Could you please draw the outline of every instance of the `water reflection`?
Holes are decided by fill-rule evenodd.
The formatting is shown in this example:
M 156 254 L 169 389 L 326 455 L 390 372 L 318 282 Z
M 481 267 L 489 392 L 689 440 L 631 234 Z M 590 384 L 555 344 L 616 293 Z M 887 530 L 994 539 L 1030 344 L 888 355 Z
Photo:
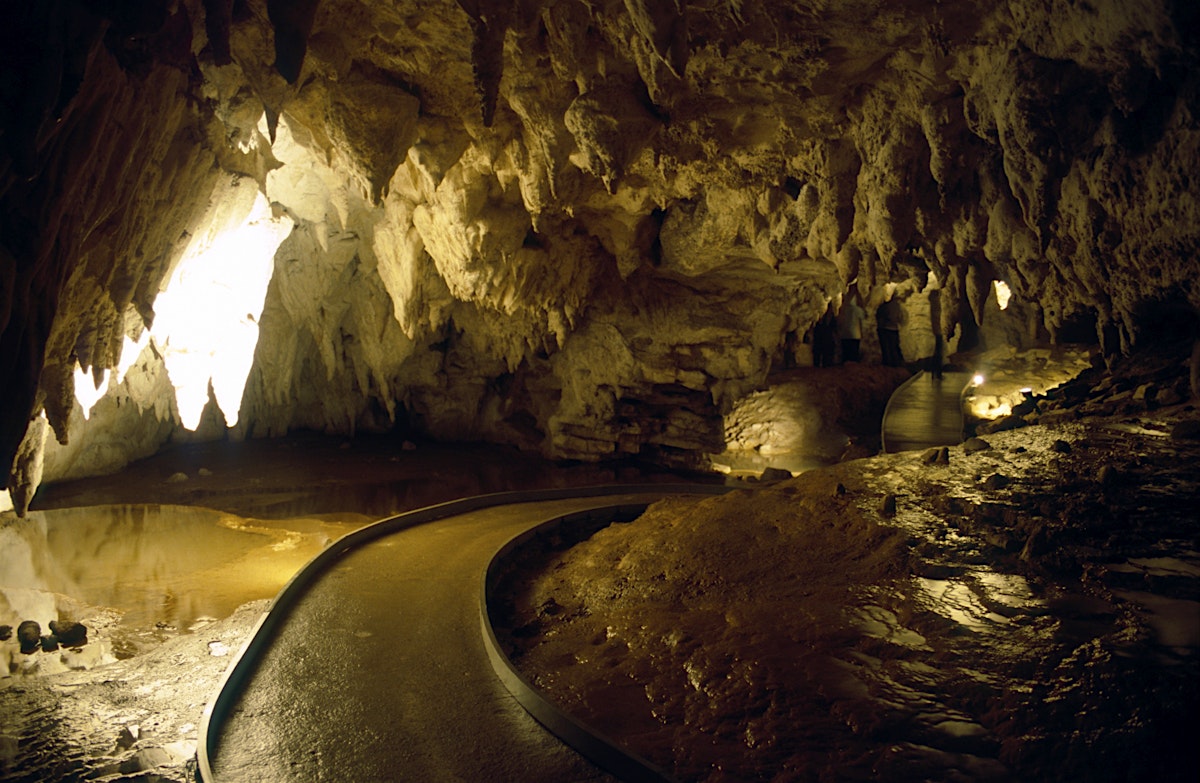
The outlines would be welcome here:
M 138 634 L 164 635 L 187 630 L 214 618 L 222 618 L 247 601 L 274 596 L 288 579 L 331 541 L 369 521 L 367 517 L 305 518 L 265 522 L 203 508 L 163 505 L 110 505 L 31 512 L 27 519 L 0 528 L 0 623 L 16 627 L 22 620 L 35 620 L 47 634 L 50 621 L 65 618 L 81 621 L 113 640 L 118 658 L 138 651 Z
M 955 579 L 918 578 L 916 582 L 923 592 L 924 599 L 930 609 L 953 621 L 964 628 L 977 633 L 986 633 L 1000 630 L 1013 616 L 1039 614 L 1045 611 L 1045 605 L 1034 596 L 1027 581 L 1019 575 L 1006 574 L 982 568 L 976 568 Z

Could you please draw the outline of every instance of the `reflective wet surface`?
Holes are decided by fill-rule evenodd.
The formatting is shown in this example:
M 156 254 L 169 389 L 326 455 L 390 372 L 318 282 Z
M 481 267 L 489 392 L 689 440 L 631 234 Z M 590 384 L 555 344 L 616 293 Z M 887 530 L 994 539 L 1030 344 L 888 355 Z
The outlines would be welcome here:
M 994 434 L 980 452 L 950 446 L 948 461 L 931 463 L 913 451 L 845 465 L 742 495 L 738 493 L 607 529 L 582 544 L 540 560 L 511 585 L 509 643 L 523 670 L 564 705 L 687 781 L 862 780 L 1061 781 L 1196 780 L 1200 765 L 1191 737 L 1200 726 L 1200 532 L 1195 511 L 1200 494 L 1200 441 L 1167 437 L 1171 427 L 1147 417 L 1091 427 L 1083 423 Z
M 227 616 L 245 602 L 272 597 L 296 571 L 332 541 L 370 520 L 353 514 L 330 518 L 295 518 L 282 521 L 256 521 L 205 508 L 163 505 L 117 505 L 33 511 L 25 520 L 0 528 L 0 623 L 16 627 L 21 621 L 34 620 L 48 635 L 50 621 L 69 619 L 87 624 L 93 644 L 108 645 L 114 657 L 128 657 L 176 634 Z M 46 671 L 57 669 L 50 655 L 18 660 L 18 666 Z
M 42 487 L 26 520 L 0 514 L 0 625 L 11 625 L 9 639 L 0 642 L 0 780 L 36 783 L 65 780 L 193 781 L 199 718 L 229 663 L 272 598 L 302 565 L 337 538 L 379 518 L 460 497 L 524 488 L 680 480 L 680 473 L 626 463 L 605 465 L 554 464 L 498 446 L 412 444 L 388 437 L 345 439 L 302 435 L 286 439 L 173 447 L 118 474 Z M 88 625 L 87 644 L 22 654 L 14 632 L 20 620 L 35 620 L 47 636 L 50 620 L 73 619 Z
M 509 540 L 539 522 L 597 507 L 651 502 L 656 495 L 620 495 L 499 505 L 400 530 L 353 548 L 314 576 L 254 657 L 250 673 L 229 690 L 229 706 L 214 712 L 219 741 L 209 751 L 216 782 L 251 780 L 290 783 L 331 780 L 406 781 L 489 781 L 511 783 L 612 780 L 543 730 L 508 693 L 492 669 L 480 630 L 480 582 L 493 554 Z

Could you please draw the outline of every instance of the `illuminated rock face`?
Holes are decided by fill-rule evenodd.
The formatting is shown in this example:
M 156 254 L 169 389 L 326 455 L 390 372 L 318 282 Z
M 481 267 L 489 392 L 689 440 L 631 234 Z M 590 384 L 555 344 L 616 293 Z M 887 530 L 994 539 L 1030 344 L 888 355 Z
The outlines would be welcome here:
M 321 2 L 269 14 L 265 1 L 188 0 L 165 10 L 116 11 L 113 18 L 43 8 L 5 24 L 0 163 L 0 462 L 10 463 L 32 412 L 44 410 L 59 440 L 69 437 L 75 367 L 114 367 L 124 338 L 153 327 L 157 294 L 237 178 L 264 191 L 277 216 L 296 224 L 276 255 L 241 411 L 209 411 L 251 437 L 305 427 L 343 433 L 407 424 L 436 436 L 494 439 L 557 456 L 592 458 L 636 452 L 684 462 L 721 446 L 721 414 L 761 384 L 790 333 L 805 333 L 833 299 L 855 286 L 872 310 L 891 283 L 915 297 L 905 347 L 926 352 L 940 330 L 951 348 L 974 339 L 995 279 L 1006 282 L 1032 337 L 1090 317 L 1110 351 L 1155 337 L 1155 302 L 1195 309 L 1197 236 L 1196 10 L 1185 2 L 1106 0 L 1090 3 L 696 2 L 660 3 L 608 0 Z M 143 398 L 131 411 L 163 406 Z

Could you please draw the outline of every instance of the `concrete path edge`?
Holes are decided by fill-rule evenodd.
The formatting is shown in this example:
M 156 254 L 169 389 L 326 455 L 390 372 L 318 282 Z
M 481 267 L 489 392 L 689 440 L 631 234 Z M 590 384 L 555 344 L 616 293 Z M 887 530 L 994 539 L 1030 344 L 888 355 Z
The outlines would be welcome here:
M 483 577 L 480 605 L 484 642 L 494 670 L 506 688 L 529 714 L 545 728 L 594 764 L 627 783 L 673 783 L 673 778 L 654 764 L 623 747 L 564 711 L 527 680 L 514 665 L 499 645 L 490 611 L 492 589 L 507 558 L 535 538 L 569 527 L 575 538 L 585 537 L 611 524 L 633 521 L 646 509 L 648 503 L 607 506 L 569 514 L 542 523 L 513 538 L 500 548 L 492 558 Z M 711 486 L 703 488 L 688 488 L 687 494 L 722 494 L 734 487 Z
M 888 420 L 894 402 L 907 388 L 915 383 L 917 379 L 923 375 L 925 371 L 921 370 L 914 373 L 898 387 L 893 392 L 888 398 L 881 421 L 880 432 L 880 450 L 881 454 L 888 454 L 887 440 Z
M 198 780 L 202 783 L 218 783 L 211 766 L 211 755 L 219 735 L 219 729 L 239 695 L 241 687 L 252 674 L 261 655 L 273 640 L 275 630 L 284 622 L 307 588 L 346 553 L 381 537 L 409 528 L 461 514 L 499 505 L 640 493 L 655 494 L 720 494 L 731 489 L 722 485 L 706 484 L 649 484 L 640 484 L 558 488 L 494 493 L 458 499 L 389 517 L 342 537 L 316 556 L 290 579 L 252 629 L 248 638 L 230 664 L 202 713 L 196 757 Z M 578 726 L 578 730 L 563 728 L 574 738 L 588 744 L 578 732 L 589 733 L 587 729 L 563 714 L 565 719 Z M 554 733 L 586 757 L 592 759 L 568 739 Z M 490 656 L 495 633 L 490 644 L 485 631 L 485 642 Z M 598 742 L 623 751 L 594 734 Z M 549 726 L 531 711 L 532 716 L 553 732 Z M 552 723 L 565 726 L 564 722 L 551 719 Z

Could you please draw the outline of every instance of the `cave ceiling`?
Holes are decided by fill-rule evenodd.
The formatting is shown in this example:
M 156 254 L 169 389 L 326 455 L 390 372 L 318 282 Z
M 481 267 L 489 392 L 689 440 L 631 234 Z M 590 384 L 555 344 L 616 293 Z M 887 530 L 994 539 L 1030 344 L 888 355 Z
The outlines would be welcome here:
M 952 338 L 965 321 L 978 322 L 993 280 L 1004 280 L 1050 335 L 1079 313 L 1094 317 L 1115 350 L 1133 349 L 1156 302 L 1197 306 L 1197 19 L 1191 0 L 918 1 L 914 0 L 306 0 L 196 0 L 87 3 L 61 0 L 6 8 L 0 51 L 0 410 L 0 460 L 10 464 L 32 415 L 44 410 L 59 441 L 69 440 L 75 366 L 97 373 L 116 364 L 123 340 L 153 327 L 156 299 L 190 239 L 257 191 L 296 226 L 277 254 L 239 424 L 248 436 L 279 434 L 298 427 L 345 433 L 405 423 L 434 435 L 507 441 L 561 458 L 720 450 L 720 412 L 762 383 L 788 332 L 807 330 L 832 299 L 855 287 L 868 299 L 888 283 L 940 288 L 944 305 L 930 329 Z

